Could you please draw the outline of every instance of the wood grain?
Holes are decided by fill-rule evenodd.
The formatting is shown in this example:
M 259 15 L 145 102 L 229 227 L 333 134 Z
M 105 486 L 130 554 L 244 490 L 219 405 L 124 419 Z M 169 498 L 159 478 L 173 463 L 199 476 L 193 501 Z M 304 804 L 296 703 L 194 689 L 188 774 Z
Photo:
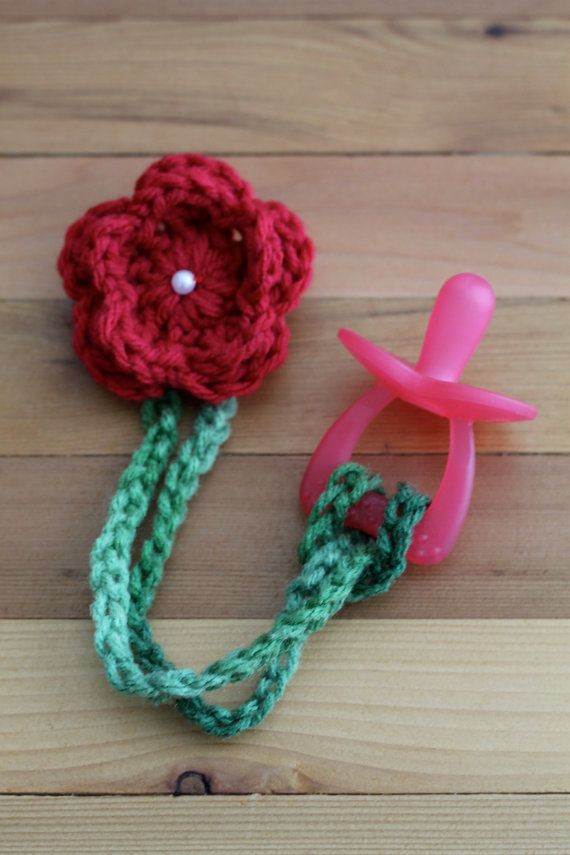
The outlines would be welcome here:
M 411 567 L 389 594 L 348 608 L 341 613 L 345 618 L 541 618 L 570 616 L 569 556 L 570 532 L 566 522 L 570 498 L 570 457 L 510 456 L 479 459 L 475 493 L 464 531 L 451 559 L 436 568 Z M 296 548 L 305 522 L 298 505 L 298 488 L 307 458 L 224 456 L 206 480 L 179 535 L 152 615 L 161 618 L 270 618 L 280 609 L 285 585 L 297 573 Z M 0 618 L 76 618 L 89 616 L 88 558 L 92 543 L 102 527 L 107 505 L 126 459 L 122 457 L 106 458 L 51 458 L 0 459 L 0 524 L 2 596 L 0 602 Z M 445 463 L 440 456 L 360 457 L 362 462 L 382 473 L 391 489 L 400 478 L 412 479 L 432 496 Z
M 62 20 L 5 23 L 0 34 L 1 75 L 5 94 L 0 105 L 0 153 L 144 153 L 178 149 L 233 152 L 490 152 L 567 151 L 570 128 L 570 87 L 564 69 L 570 44 L 570 22 L 563 20 L 519 21 L 516 26 L 495 30 L 488 20 L 387 20 L 367 18 L 255 20 Z
M 570 296 L 570 249 L 565 229 L 570 195 L 570 159 L 547 157 L 350 157 L 231 157 L 230 162 L 251 182 L 260 198 L 279 198 L 301 215 L 317 247 L 314 282 L 305 297 L 432 297 L 446 277 L 467 267 L 490 279 L 500 297 Z M 0 204 L 10 215 L 0 219 L 0 297 L 28 299 L 62 296 L 62 289 L 55 265 L 66 227 L 89 207 L 103 200 L 130 194 L 136 178 L 150 162 L 148 158 L 28 158 L 0 160 Z
M 508 19 L 520 17 L 566 16 L 569 12 L 568 0 L 502 0 L 499 15 L 496 0 L 432 0 L 288 0 L 281 2 L 274 0 L 100 0 L 96 4 L 89 0 L 51 0 L 48 7 L 43 0 L 21 0 L 17 5 L 9 0 L 0 0 L 0 20 L 15 20 L 66 18 L 82 19 L 129 18 L 192 18 L 203 19 L 223 17 L 236 18 L 250 17 L 285 18 L 299 16 L 320 17 L 357 16 L 389 16 L 399 18 L 436 16 L 440 18 L 454 18 L 490 16 L 491 21 L 508 22 L 506 26 L 515 24 Z
M 299 671 L 277 709 L 263 726 L 228 742 L 201 735 L 174 711 L 114 693 L 106 684 L 91 645 L 91 626 L 85 621 L 18 621 L 0 621 L 0 790 L 5 793 L 173 793 L 183 772 L 198 772 L 202 783 L 213 793 L 316 793 L 567 792 L 570 788 L 570 621 L 335 621 L 309 643 Z M 156 621 L 156 633 L 175 661 L 199 668 L 237 644 L 245 643 L 268 624 L 258 621 Z M 235 686 L 224 699 L 236 700 Z
M 570 153 L 570 0 L 288 0 L 50 0 L 0 2 L 0 374 L 0 853 L 119 853 L 437 853 L 443 855 L 567 853 L 570 833 L 570 589 L 569 585 L 570 405 L 568 390 L 570 299 L 568 220 Z M 296 493 L 308 455 L 329 423 L 370 381 L 334 339 L 338 326 L 347 325 L 411 359 L 416 356 L 433 296 L 444 278 L 462 269 L 474 269 L 491 280 L 500 298 L 494 325 L 464 379 L 538 403 L 541 418 L 532 425 L 478 426 L 478 471 L 472 511 L 453 558 L 437 569 L 411 568 L 389 595 L 350 609 L 310 642 L 288 694 L 263 726 L 228 743 L 204 737 L 173 711 L 113 693 L 92 650 L 92 628 L 88 620 L 87 557 L 118 475 L 140 438 L 136 409 L 97 389 L 70 349 L 70 314 L 54 266 L 65 228 L 90 205 L 128 192 L 151 157 L 172 150 L 203 150 L 228 156 L 263 198 L 279 198 L 301 214 L 318 247 L 314 285 L 294 318 L 291 359 L 241 410 L 232 440 L 182 528 L 155 611 L 157 635 L 177 662 L 198 668 L 263 630 L 281 603 L 284 585 L 295 572 L 295 546 L 304 523 Z M 386 474 L 389 486 L 404 476 L 433 494 L 448 441 L 443 423 L 396 404 L 363 438 L 360 460 Z M 217 798 L 175 798 L 171 795 L 215 794 Z M 241 697 L 235 686 L 223 700 Z
M 291 317 L 292 343 L 289 361 L 265 381 L 260 391 L 243 401 L 228 451 L 249 454 L 311 454 L 324 431 L 350 402 L 372 384 L 370 377 L 346 352 L 335 337 L 340 326 L 352 328 L 411 361 L 417 359 L 432 301 L 362 299 L 309 300 Z M 97 387 L 70 347 L 70 308 L 67 301 L 0 301 L 0 392 L 3 404 L 0 414 L 0 455 L 131 453 L 141 439 L 136 407 Z M 570 400 L 567 389 L 569 350 L 570 302 L 554 299 L 501 301 L 490 332 L 464 374 L 465 381 L 535 403 L 541 412 L 536 422 L 513 425 L 482 424 L 476 429 L 479 452 L 569 452 Z M 397 402 L 367 432 L 360 446 L 363 452 L 386 453 L 447 452 L 447 426 L 445 421 Z
M 190 840 L 192 855 L 273 855 L 277 852 L 346 855 L 424 853 L 428 855 L 513 855 L 566 855 L 570 830 L 570 807 L 567 795 L 495 796 L 428 795 L 424 796 L 299 796 L 293 799 L 265 796 L 174 799 L 165 796 L 77 798 L 71 797 L 0 797 L 0 822 L 4 855 L 65 853 L 95 855 L 131 853 L 156 855 L 168 841 L 168 853 L 188 853 Z

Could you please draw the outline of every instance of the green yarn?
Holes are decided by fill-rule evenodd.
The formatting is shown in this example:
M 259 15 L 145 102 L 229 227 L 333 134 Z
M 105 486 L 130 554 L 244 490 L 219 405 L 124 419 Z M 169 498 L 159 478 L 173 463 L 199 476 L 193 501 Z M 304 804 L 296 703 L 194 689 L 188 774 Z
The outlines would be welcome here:
M 103 529 L 92 550 L 90 583 L 94 594 L 91 612 L 95 627 L 95 647 L 110 683 L 119 691 L 140 696 L 157 703 L 174 702 L 181 713 L 207 732 L 225 738 L 258 725 L 283 693 L 297 667 L 305 641 L 345 605 L 387 591 L 404 570 L 413 530 L 426 511 L 428 499 L 403 482 L 389 501 L 377 540 L 343 526 L 347 510 L 369 491 L 384 493 L 380 477 L 351 462 L 336 469 L 310 515 L 299 549 L 300 573 L 287 587 L 284 606 L 269 630 L 261 634 L 246 648 L 237 648 L 199 672 L 177 668 L 167 660 L 161 647 L 155 640 L 147 617 L 179 526 L 185 518 L 188 504 L 198 490 L 200 477 L 212 468 L 220 448 L 230 435 L 230 423 L 238 408 L 234 398 L 217 405 L 201 405 L 192 434 L 178 449 L 178 424 L 182 407 L 178 395 L 170 391 L 162 400 L 144 402 L 141 410 L 145 437 L 122 474 Z M 258 679 L 249 699 L 232 709 L 205 701 L 204 694 L 252 677 Z M 138 528 L 145 518 L 161 479 L 151 534 L 141 547 L 139 560 L 131 570 L 131 556 Z

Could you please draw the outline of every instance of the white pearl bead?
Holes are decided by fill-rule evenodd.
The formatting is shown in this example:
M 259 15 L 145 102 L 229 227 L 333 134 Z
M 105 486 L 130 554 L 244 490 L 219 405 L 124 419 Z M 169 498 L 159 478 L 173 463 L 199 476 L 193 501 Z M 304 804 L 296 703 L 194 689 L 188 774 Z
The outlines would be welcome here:
M 190 293 L 196 288 L 196 279 L 192 271 L 181 269 L 174 273 L 171 279 L 171 285 L 176 294 L 185 295 Z

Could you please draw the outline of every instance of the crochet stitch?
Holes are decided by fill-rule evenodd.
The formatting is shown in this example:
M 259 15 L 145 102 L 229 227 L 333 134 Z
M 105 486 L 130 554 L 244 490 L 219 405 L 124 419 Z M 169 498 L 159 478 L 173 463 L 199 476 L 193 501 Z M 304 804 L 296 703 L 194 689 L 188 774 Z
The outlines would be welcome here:
M 254 197 L 250 187 L 229 165 L 199 154 L 168 155 L 150 166 L 137 181 L 132 198 L 122 198 L 93 207 L 68 229 L 58 265 L 67 292 L 74 301 L 74 347 L 96 381 L 120 396 L 135 401 L 162 396 L 170 388 L 184 390 L 209 403 L 218 403 L 229 397 L 246 395 L 258 389 L 265 376 L 285 360 L 289 335 L 284 315 L 296 306 L 310 279 L 313 248 L 298 217 L 279 202 L 262 202 Z M 170 281 L 178 270 L 193 271 L 197 285 L 190 298 L 174 292 Z
M 178 710 L 208 733 L 227 738 L 259 724 L 277 702 L 298 666 L 304 642 L 345 605 L 387 591 L 404 570 L 413 530 L 427 509 L 428 499 L 406 484 L 399 484 L 395 495 L 387 503 L 383 524 L 376 539 L 344 527 L 345 514 L 369 492 L 385 495 L 380 477 L 351 462 L 336 469 L 310 515 L 307 528 L 299 547 L 300 574 L 287 587 L 284 606 L 269 630 L 256 638 L 249 647 L 234 650 L 199 673 L 187 668 L 181 670 L 168 661 L 154 637 L 147 618 L 178 528 L 186 516 L 187 503 L 198 491 L 200 476 L 211 469 L 221 445 L 228 438 L 237 403 L 232 399 L 218 406 L 204 405 L 198 414 L 192 435 L 168 464 L 177 443 L 177 425 L 181 408 L 178 396 L 171 392 L 162 401 L 146 401 L 141 412 L 146 435 L 121 478 L 104 528 L 93 549 L 91 560 L 91 585 L 95 596 L 91 612 L 95 625 L 95 646 L 111 684 L 119 691 L 138 695 L 158 703 L 175 702 Z M 257 683 L 249 698 L 233 709 L 204 701 L 204 694 L 255 676 Z M 160 479 L 164 475 L 151 534 L 143 544 L 140 558 L 131 571 L 131 553 L 137 530 L 146 515 Z
M 287 588 L 284 606 L 271 627 L 245 648 L 238 648 L 198 673 L 172 665 L 155 639 L 147 617 L 179 527 L 203 475 L 210 470 L 227 436 L 237 408 L 236 396 L 250 394 L 286 357 L 289 333 L 284 319 L 310 281 L 313 249 L 300 220 L 281 203 L 257 201 L 247 183 L 227 164 L 197 154 L 168 156 L 150 166 L 137 181 L 133 196 L 95 206 L 69 228 L 58 263 L 67 293 L 74 301 L 74 347 L 96 381 L 124 398 L 142 402 L 143 440 L 120 478 L 104 527 L 92 550 L 90 582 L 94 597 L 91 612 L 95 628 L 95 647 L 110 683 L 119 691 L 138 695 L 157 703 L 174 702 L 182 714 L 213 735 L 228 737 L 259 724 L 278 700 L 299 663 L 302 647 L 311 634 L 321 629 L 343 605 L 386 591 L 404 570 L 414 527 L 424 514 L 428 500 L 403 483 L 386 505 L 384 519 L 376 539 L 345 527 L 346 513 L 371 491 L 384 495 L 380 478 L 351 463 L 338 468 L 314 506 L 299 550 L 300 574 Z M 205 694 L 252 677 L 257 681 L 249 699 L 232 709 L 206 701 Z M 177 390 L 188 392 L 202 401 L 191 436 L 179 446 L 178 433 L 181 403 Z M 156 494 L 156 507 L 151 532 L 133 562 L 136 536 Z

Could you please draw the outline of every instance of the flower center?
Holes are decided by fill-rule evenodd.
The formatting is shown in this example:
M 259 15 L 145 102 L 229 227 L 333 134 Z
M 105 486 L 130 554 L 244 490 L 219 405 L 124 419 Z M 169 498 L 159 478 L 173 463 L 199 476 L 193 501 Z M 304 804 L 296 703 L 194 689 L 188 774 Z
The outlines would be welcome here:
M 183 269 L 181 269 L 174 273 L 171 279 L 171 285 L 175 293 L 182 295 L 190 294 L 196 287 L 196 278 L 192 271 Z

